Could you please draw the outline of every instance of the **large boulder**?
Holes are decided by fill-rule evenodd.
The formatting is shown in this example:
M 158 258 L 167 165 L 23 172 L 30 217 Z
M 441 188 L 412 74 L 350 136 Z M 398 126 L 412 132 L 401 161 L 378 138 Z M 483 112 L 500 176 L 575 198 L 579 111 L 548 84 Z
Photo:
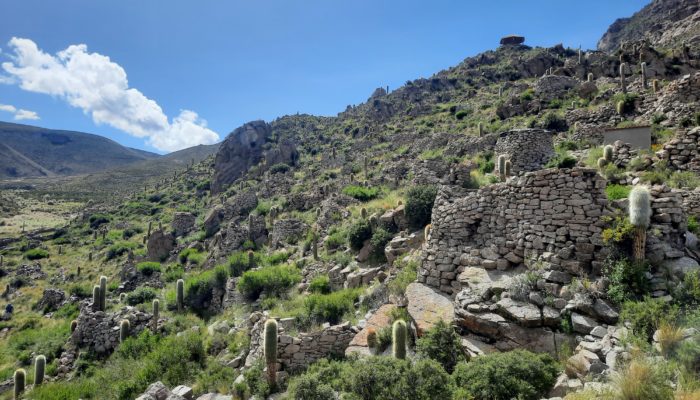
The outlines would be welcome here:
M 203 226 L 205 231 L 206 236 L 209 237 L 216 233 L 219 230 L 221 222 L 223 221 L 225 215 L 224 212 L 224 208 L 220 206 L 216 206 L 211 210 L 209 212 L 205 218 Z
M 263 158 L 263 146 L 271 134 L 272 130 L 270 125 L 261 120 L 247 123 L 240 127 L 235 129 L 222 143 L 216 155 L 214 163 L 214 173 L 211 185 L 211 190 L 214 194 L 222 192 L 225 188 L 239 178 L 251 167 L 259 163 Z
M 173 217 L 172 228 L 176 237 L 183 236 L 192 231 L 194 227 L 195 223 L 195 217 L 192 213 L 182 212 L 176 212 Z
M 408 311 L 415 322 L 418 330 L 419 335 L 429 329 L 436 323 L 441 320 L 450 324 L 454 319 L 454 307 L 453 303 L 450 299 L 431 288 L 420 283 L 415 282 L 408 285 L 405 293 L 408 304 Z
M 697 261 L 689 257 L 682 257 L 680 258 L 667 260 L 661 265 L 666 269 L 667 269 L 670 275 L 675 279 L 682 281 L 688 273 L 699 270 L 700 266 Z
M 391 320 L 390 313 L 397 307 L 392 304 L 385 304 L 378 309 L 367 321 L 363 329 L 358 333 L 355 336 L 349 344 L 345 352 L 348 355 L 352 353 L 356 353 L 364 355 L 370 355 L 371 353 L 367 343 L 367 336 L 370 329 L 374 329 L 378 333 L 380 329 L 391 326 Z
M 159 230 L 152 233 L 147 242 L 147 259 L 154 261 L 159 261 L 163 260 L 169 256 L 171 251 L 174 249 L 176 243 L 175 236 L 171 233 L 166 233 Z

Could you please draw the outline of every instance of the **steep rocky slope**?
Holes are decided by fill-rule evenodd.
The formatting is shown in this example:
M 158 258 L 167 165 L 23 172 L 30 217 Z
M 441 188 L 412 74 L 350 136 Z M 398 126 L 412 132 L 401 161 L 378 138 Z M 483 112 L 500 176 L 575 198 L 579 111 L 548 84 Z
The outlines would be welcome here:
M 697 50 L 700 46 L 700 4 L 694 0 L 654 0 L 631 17 L 617 19 L 598 42 L 598 49 L 607 52 L 617 51 L 623 43 L 645 40 L 663 48 L 671 48 L 686 45 Z

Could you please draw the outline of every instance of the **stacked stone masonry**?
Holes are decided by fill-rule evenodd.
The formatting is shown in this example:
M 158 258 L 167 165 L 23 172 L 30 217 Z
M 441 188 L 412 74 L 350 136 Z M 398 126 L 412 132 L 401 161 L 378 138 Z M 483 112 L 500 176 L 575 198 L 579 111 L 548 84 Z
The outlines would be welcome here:
M 540 169 L 545 164 L 554 156 L 554 153 L 552 132 L 539 129 L 525 129 L 523 130 L 514 130 L 502 133 L 496 143 L 494 152 L 497 157 L 502 154 L 506 155 L 506 159 L 510 160 L 512 164 L 512 170 L 515 174 L 521 171 L 532 171 Z
M 666 143 L 661 151 L 656 153 L 659 158 L 668 162 L 669 167 L 677 170 L 690 171 L 700 173 L 700 149 L 698 145 L 698 141 L 700 136 L 700 128 L 695 128 L 679 135 Z

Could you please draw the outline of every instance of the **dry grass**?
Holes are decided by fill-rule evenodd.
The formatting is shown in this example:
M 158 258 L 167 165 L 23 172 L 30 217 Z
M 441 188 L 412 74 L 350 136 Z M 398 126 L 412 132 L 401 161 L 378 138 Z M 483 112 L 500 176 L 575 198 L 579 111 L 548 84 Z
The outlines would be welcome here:
M 677 327 L 667 322 L 662 322 L 658 329 L 658 340 L 661 354 L 665 357 L 668 357 L 682 340 L 684 336 L 684 332 L 683 328 Z
M 616 374 L 613 380 L 615 393 L 615 398 L 621 400 L 673 400 L 673 390 L 669 383 L 666 375 L 659 365 L 651 363 L 653 362 L 646 358 L 636 358 L 631 361 L 623 370 Z

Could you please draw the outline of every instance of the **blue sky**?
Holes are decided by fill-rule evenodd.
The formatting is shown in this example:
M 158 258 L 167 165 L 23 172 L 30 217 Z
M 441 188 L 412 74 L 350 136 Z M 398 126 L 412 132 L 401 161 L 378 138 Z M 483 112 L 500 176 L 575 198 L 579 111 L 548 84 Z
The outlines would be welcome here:
M 645 5 L 649 0 L 591 0 L 586 2 L 562 0 L 423 1 L 405 0 L 301 1 L 279 0 L 229 1 L 190 1 L 0 0 L 0 64 L 0 120 L 61 129 L 78 130 L 102 135 L 129 146 L 162 153 L 196 143 L 221 139 L 243 122 L 301 112 L 322 115 L 335 115 L 348 105 L 363 102 L 377 86 L 400 87 L 406 80 L 429 76 L 482 51 L 495 48 L 501 36 L 512 33 L 524 35 L 529 46 L 549 46 L 559 43 L 572 47 L 594 48 L 598 39 L 616 18 L 629 16 Z M 35 43 L 34 56 L 26 56 L 21 63 L 16 58 L 17 49 L 30 49 Z M 40 119 L 14 120 L 20 110 L 35 112 Z M 37 70 L 38 55 L 51 58 L 51 68 Z M 68 58 L 61 60 L 57 53 L 80 43 L 88 48 L 73 48 Z M 94 99 L 103 85 L 123 86 L 129 84 Z M 13 37 L 30 41 L 10 42 Z M 9 63 L 13 72 L 2 68 Z M 110 74 L 101 74 L 106 65 Z

